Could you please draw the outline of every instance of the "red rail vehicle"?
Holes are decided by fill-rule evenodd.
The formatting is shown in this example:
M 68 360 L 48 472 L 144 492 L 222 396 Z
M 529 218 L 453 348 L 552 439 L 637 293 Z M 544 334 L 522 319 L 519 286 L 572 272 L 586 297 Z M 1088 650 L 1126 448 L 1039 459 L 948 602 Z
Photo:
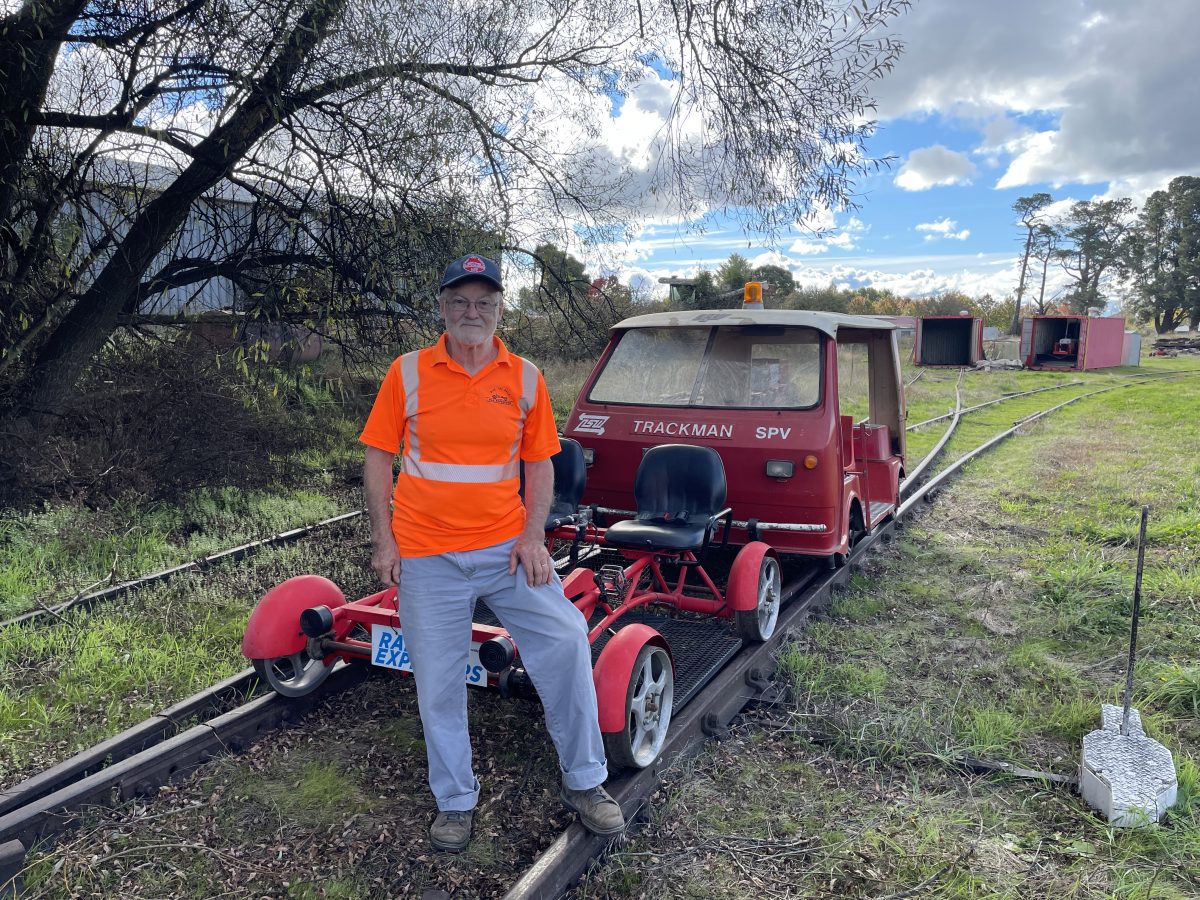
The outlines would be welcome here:
M 744 309 L 650 314 L 619 322 L 569 418 L 562 450 L 555 458 L 555 501 L 546 525 L 567 597 L 588 621 L 601 728 L 611 764 L 644 768 L 658 757 L 674 711 L 695 695 L 746 644 L 771 637 L 780 611 L 784 570 L 817 559 L 842 564 L 853 544 L 895 511 L 904 467 L 904 410 L 898 353 L 891 324 L 877 319 L 809 312 L 762 309 L 758 285 L 749 285 Z M 402 671 L 409 669 L 394 588 L 348 603 L 335 584 L 317 575 L 303 575 L 285 582 L 264 595 L 248 622 L 242 648 L 264 680 L 282 695 L 299 696 L 316 689 L 340 658 Z M 514 695 L 535 694 L 514 642 L 481 600 L 476 609 L 468 683 Z
M 903 394 L 893 324 L 879 319 L 818 312 L 745 308 L 740 310 L 668 312 L 636 317 L 617 323 L 605 352 L 583 387 L 564 432 L 583 444 L 588 461 L 586 500 L 608 518 L 635 516 L 632 487 L 641 456 L 648 448 L 664 442 L 684 442 L 712 447 L 720 454 L 729 477 L 729 504 L 735 511 L 731 540 L 735 545 L 763 539 L 780 553 L 826 556 L 839 563 L 856 539 L 894 511 L 903 474 L 905 442 Z

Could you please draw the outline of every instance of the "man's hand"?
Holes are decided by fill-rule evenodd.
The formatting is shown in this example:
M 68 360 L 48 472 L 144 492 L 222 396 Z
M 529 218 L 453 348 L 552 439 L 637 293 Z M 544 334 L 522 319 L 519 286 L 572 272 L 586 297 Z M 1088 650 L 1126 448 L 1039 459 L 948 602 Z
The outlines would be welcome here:
M 401 559 L 394 538 L 389 534 L 384 537 L 373 540 L 371 559 L 372 568 L 383 583 L 390 588 L 398 585 L 401 568 Z
M 549 583 L 554 570 L 552 558 L 545 544 L 544 536 L 540 532 L 533 536 L 523 533 L 516 541 L 510 554 L 509 575 L 514 574 L 519 563 L 524 568 L 529 586 L 536 587 Z
M 392 471 L 394 455 L 368 445 L 365 452 L 364 465 L 364 493 L 371 525 L 372 543 L 371 566 L 383 583 L 388 586 L 398 586 L 400 570 L 400 557 L 391 527 L 390 496 L 393 484 L 393 475 Z
M 545 545 L 544 525 L 553 496 L 553 465 L 550 459 L 525 463 L 525 489 L 524 502 L 527 512 L 525 529 L 518 538 L 510 555 L 509 575 L 514 573 L 518 562 L 524 567 L 529 585 L 535 587 L 546 584 L 550 581 L 553 570 L 553 562 Z

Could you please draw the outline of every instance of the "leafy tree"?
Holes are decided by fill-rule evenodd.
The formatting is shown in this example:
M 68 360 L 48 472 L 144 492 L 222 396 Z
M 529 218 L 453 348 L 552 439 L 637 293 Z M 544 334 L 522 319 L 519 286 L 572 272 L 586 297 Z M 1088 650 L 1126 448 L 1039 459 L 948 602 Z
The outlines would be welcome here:
M 1165 191 L 1156 191 L 1147 199 L 1129 241 L 1128 267 L 1134 283 L 1135 297 L 1127 306 L 1141 321 L 1152 321 L 1158 333 L 1170 332 L 1188 317 L 1192 331 L 1200 325 L 1200 177 L 1182 176 L 1172 180 Z
M 840 289 L 832 282 L 824 287 L 802 287 L 796 290 L 788 304 L 789 308 L 820 311 L 838 312 L 847 313 L 852 295 L 850 291 Z
M 527 247 L 574 227 L 585 229 L 627 225 L 647 192 L 685 219 L 717 207 L 740 211 L 760 228 L 781 228 L 819 208 L 845 205 L 855 179 L 877 166 L 862 150 L 871 129 L 869 83 L 889 69 L 902 47 L 882 32 L 908 0 L 866 0 L 861 4 L 772 2 L 749 11 L 691 0 L 504 0 L 484 7 L 372 0 L 164 0 L 154 3 L 23 0 L 0 14 L 0 309 L 5 310 L 6 367 L 25 413 L 42 420 L 62 415 L 76 383 L 122 320 L 165 290 L 198 289 L 212 279 L 250 278 L 270 285 L 316 269 L 346 288 L 323 300 L 327 314 L 355 309 L 417 320 L 428 313 L 428 285 L 462 231 L 498 234 L 509 247 Z M 677 95 L 654 148 L 659 163 L 647 172 L 594 148 L 565 144 L 563 135 L 596 133 L 610 101 L 665 68 Z M 229 206 L 241 211 L 238 240 L 193 253 L 188 216 Z M 134 178 L 113 177 L 113 162 Z
M 1070 309 L 1079 314 L 1094 306 L 1102 308 L 1106 305 L 1102 291 L 1107 279 L 1121 269 L 1126 248 L 1125 239 L 1132 223 L 1132 202 L 1128 197 L 1110 200 L 1080 201 L 1072 205 L 1066 221 L 1060 228 L 1060 246 L 1055 255 L 1074 282 L 1064 300 Z
M 1035 230 L 1032 251 L 1032 256 L 1040 263 L 1041 272 L 1037 303 L 1034 307 L 1038 315 L 1045 315 L 1047 307 L 1045 295 L 1049 265 L 1054 258 L 1060 241 L 1059 231 L 1052 225 L 1045 223 L 1040 223 Z M 1020 304 L 1018 300 L 1018 309 Z
M 754 280 L 753 269 L 746 258 L 734 252 L 723 265 L 718 268 L 715 278 L 718 287 L 725 291 L 741 291 L 746 282 Z
M 593 277 L 587 273 L 583 262 L 553 244 L 542 244 L 532 254 L 536 266 L 537 286 L 520 290 L 515 308 L 505 315 L 505 334 L 515 350 L 542 358 L 553 358 L 571 360 L 593 358 L 605 347 L 611 325 L 631 314 L 633 302 L 629 288 L 621 284 L 615 276 Z
M 1012 318 L 1009 329 L 1010 334 L 1017 334 L 1020 326 L 1021 306 L 1026 286 L 1026 278 L 1029 261 L 1034 249 L 1037 230 L 1044 222 L 1043 213 L 1046 207 L 1052 203 L 1053 199 L 1050 194 L 1042 192 L 1019 198 L 1012 206 L 1013 211 L 1018 214 L 1019 221 L 1026 231 L 1023 253 Z
M 918 315 L 932 316 L 939 315 L 956 315 L 965 310 L 973 314 L 977 308 L 974 300 L 963 292 L 956 290 L 948 290 L 940 293 L 926 300 L 920 302 Z
M 768 264 L 761 266 L 755 267 L 747 280 L 764 282 L 770 284 L 770 291 L 771 305 L 777 306 L 783 298 L 791 294 L 795 289 L 795 282 L 794 277 L 790 271 L 778 265 Z
M 1003 328 L 1009 324 L 1008 310 L 1012 307 L 1008 298 L 1000 299 L 995 298 L 989 293 L 973 299 L 970 307 L 972 314 L 981 318 L 984 326 L 992 326 L 998 329 Z

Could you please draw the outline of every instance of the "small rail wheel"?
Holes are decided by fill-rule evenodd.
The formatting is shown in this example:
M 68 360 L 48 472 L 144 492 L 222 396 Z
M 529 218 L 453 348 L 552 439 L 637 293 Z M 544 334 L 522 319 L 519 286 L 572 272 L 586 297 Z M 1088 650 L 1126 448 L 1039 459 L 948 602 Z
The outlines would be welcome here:
M 286 697 L 302 697 L 312 692 L 323 683 L 332 671 L 332 666 L 328 666 L 320 659 L 312 660 L 304 650 L 290 655 L 268 659 L 253 659 L 253 666 L 260 678 L 264 681 L 277 693 Z
M 856 546 L 866 537 L 867 533 L 861 507 L 856 502 L 851 508 L 848 542 L 849 547 L 852 548 Z
M 761 643 L 770 638 L 774 632 L 778 619 L 781 603 L 781 573 L 778 560 L 770 555 L 764 555 L 760 563 L 757 586 L 757 601 L 754 610 L 735 610 L 735 625 L 739 637 L 748 642 Z
M 619 732 L 603 734 L 607 758 L 611 766 L 641 769 L 650 765 L 658 756 L 666 739 L 673 707 L 673 665 L 666 650 L 656 644 L 647 644 L 641 648 L 635 662 L 627 690 L 625 709 L 625 727 Z

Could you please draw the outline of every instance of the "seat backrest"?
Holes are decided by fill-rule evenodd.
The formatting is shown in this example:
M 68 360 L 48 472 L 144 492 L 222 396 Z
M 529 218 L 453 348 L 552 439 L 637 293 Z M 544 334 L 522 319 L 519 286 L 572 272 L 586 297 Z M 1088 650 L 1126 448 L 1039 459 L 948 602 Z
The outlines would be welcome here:
M 560 451 L 552 457 L 554 476 L 554 496 L 550 512 L 558 514 L 574 514 L 581 500 L 586 486 L 586 465 L 582 447 L 576 440 L 560 436 Z
M 650 448 L 641 460 L 635 477 L 634 494 L 638 519 L 706 519 L 724 509 L 727 489 L 725 473 L 719 453 L 709 447 L 681 444 L 667 444 Z

